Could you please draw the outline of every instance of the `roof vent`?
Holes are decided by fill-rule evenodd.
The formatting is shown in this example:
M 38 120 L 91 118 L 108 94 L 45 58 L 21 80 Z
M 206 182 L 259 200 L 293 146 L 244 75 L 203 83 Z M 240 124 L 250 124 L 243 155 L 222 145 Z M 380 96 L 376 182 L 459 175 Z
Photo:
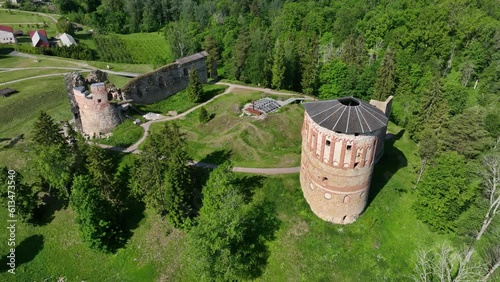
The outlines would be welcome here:
M 351 97 L 346 97 L 348 98 L 341 98 L 337 100 L 342 104 L 346 106 L 359 106 L 359 102 L 355 100 L 355 99 Z

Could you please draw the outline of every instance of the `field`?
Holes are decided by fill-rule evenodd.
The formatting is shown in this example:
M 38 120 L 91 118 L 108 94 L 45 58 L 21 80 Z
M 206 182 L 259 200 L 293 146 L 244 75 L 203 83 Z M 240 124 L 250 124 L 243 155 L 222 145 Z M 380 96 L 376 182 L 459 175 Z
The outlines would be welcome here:
M 111 62 L 143 64 L 151 64 L 158 66 L 165 64 L 172 61 L 172 55 L 168 45 L 164 37 L 157 33 L 135 33 L 137 34 L 123 35 L 94 35 L 93 37 L 97 51 L 101 60 Z
M 102 144 L 110 145 L 118 147 L 127 147 L 133 144 L 139 140 L 142 136 L 144 132 L 143 128 L 138 125 L 136 125 L 129 119 L 128 119 L 114 129 L 112 133 L 112 136 L 107 139 L 100 139 L 95 141 Z
M 0 10 L 0 24 L 23 23 L 27 23 L 31 24 L 36 23 L 43 24 L 44 22 L 49 23 L 49 24 L 54 22 L 49 18 L 44 16 L 21 12 L 14 10 Z
M 290 167 L 299 166 L 301 137 L 300 132 L 302 123 L 303 109 L 301 105 L 290 105 L 283 108 L 278 112 L 270 114 L 266 120 L 259 120 L 246 116 L 240 118 L 240 110 L 243 105 L 249 102 L 267 96 L 258 92 L 246 92 L 242 94 L 227 94 L 204 107 L 214 116 L 207 124 L 200 124 L 198 119 L 199 110 L 195 111 L 182 120 L 176 122 L 186 134 L 188 141 L 188 152 L 195 160 L 218 164 L 229 154 L 235 166 L 254 167 Z M 151 125 L 152 131 L 159 130 L 163 125 L 159 123 Z

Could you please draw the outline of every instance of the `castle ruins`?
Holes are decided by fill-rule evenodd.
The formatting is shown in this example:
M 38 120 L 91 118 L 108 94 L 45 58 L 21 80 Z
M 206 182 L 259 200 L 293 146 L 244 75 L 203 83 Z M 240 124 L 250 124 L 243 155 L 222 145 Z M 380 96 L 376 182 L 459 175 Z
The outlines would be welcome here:
M 131 99 L 136 103 L 147 104 L 157 102 L 166 98 L 177 92 L 187 88 L 189 81 L 189 71 L 194 67 L 202 83 L 207 83 L 207 73 L 206 58 L 209 54 L 205 51 L 178 59 L 173 62 L 154 71 L 137 77 L 131 80 L 125 85 L 121 89 L 126 99 Z
M 302 132 L 302 144 L 300 180 L 304 196 L 313 212 L 323 220 L 339 224 L 345 224 L 354 222 L 366 207 L 374 164 L 380 160 L 383 154 L 384 142 L 392 100 L 392 95 L 384 102 L 371 100 L 370 104 L 353 97 L 340 98 L 333 100 L 304 103 L 305 111 Z
M 123 116 L 121 113 L 121 107 L 116 103 L 111 102 L 112 99 L 122 100 L 121 92 L 112 85 L 106 85 L 107 78 L 107 74 L 98 70 L 93 70 L 85 80 L 79 72 L 69 73 L 65 75 L 65 81 L 71 110 L 77 130 L 88 137 L 99 137 L 110 132 L 123 121 Z

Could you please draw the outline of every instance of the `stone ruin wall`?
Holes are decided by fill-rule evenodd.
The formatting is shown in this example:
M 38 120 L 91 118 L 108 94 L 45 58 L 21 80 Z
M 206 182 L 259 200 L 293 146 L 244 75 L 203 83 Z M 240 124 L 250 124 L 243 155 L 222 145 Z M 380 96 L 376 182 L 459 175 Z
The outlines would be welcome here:
M 195 68 L 202 83 L 207 83 L 207 71 L 205 58 L 201 58 L 184 64 L 180 64 L 176 62 L 160 68 L 154 71 L 137 77 L 128 82 L 125 86 L 122 87 L 122 92 L 126 99 L 132 99 L 135 103 L 148 104 L 157 102 L 187 88 L 189 81 L 189 72 L 193 66 Z
M 302 147 L 300 181 L 304 196 L 314 213 L 323 220 L 339 224 L 353 223 L 363 211 L 367 203 L 374 164 L 380 156 L 377 151 L 377 145 L 384 142 L 379 142 L 378 137 L 383 128 L 371 133 L 355 135 L 338 133 L 324 128 L 318 125 L 310 118 L 306 111 L 302 131 Z
M 98 70 L 92 70 L 86 79 L 78 72 L 72 72 L 65 75 L 65 84 L 68 98 L 70 102 L 70 108 L 75 124 L 76 130 L 85 135 L 92 137 L 111 132 L 114 128 L 123 121 L 123 117 L 117 106 L 113 103 L 109 103 L 111 99 L 116 99 L 120 100 L 123 98 L 120 91 L 111 84 L 105 85 L 103 90 L 95 88 L 94 91 L 97 92 L 93 99 L 89 99 L 81 95 L 77 95 L 74 90 L 75 87 L 85 87 L 86 90 L 91 91 L 91 85 L 96 83 L 103 82 L 108 80 L 106 73 Z M 97 103 L 98 99 L 101 99 L 101 103 Z
M 96 83 L 91 85 L 89 90 L 92 95 L 85 95 L 85 93 L 75 89 L 74 94 L 75 99 L 79 107 L 79 111 L 82 125 L 83 132 L 91 137 L 97 137 L 103 134 L 109 133 L 118 125 L 123 121 L 120 112 L 114 104 L 110 103 L 111 97 L 104 83 Z

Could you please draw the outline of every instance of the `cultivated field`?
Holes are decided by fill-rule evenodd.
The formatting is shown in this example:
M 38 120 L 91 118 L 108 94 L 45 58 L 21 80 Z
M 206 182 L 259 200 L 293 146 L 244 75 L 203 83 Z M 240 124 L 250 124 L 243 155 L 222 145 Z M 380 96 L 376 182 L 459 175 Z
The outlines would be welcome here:
M 98 54 L 102 61 L 123 63 L 146 64 L 151 64 L 158 66 L 172 61 L 172 55 L 169 47 L 164 37 L 157 33 L 136 33 L 138 34 L 120 35 L 94 35 L 93 37 Z

